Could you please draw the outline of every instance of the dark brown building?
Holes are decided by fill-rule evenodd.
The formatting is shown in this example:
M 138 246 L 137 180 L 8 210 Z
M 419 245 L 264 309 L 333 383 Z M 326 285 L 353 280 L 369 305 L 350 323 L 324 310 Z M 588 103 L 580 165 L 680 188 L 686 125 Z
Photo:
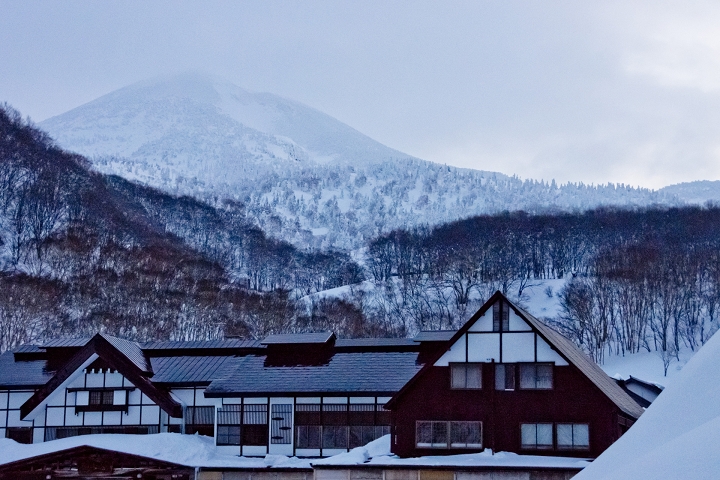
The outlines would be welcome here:
M 485 448 L 527 454 L 596 457 L 612 444 L 643 412 L 642 408 L 576 346 L 497 292 L 459 331 L 455 332 L 427 363 L 385 406 L 393 412 L 392 450 L 403 457 L 480 451 Z M 441 334 L 435 334 L 435 340 L 441 340 Z

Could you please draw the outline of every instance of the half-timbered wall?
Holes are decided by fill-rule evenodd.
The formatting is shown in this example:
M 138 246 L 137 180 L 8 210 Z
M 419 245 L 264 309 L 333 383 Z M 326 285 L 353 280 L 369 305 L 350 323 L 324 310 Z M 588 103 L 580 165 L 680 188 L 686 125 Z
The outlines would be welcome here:
M 589 379 L 548 344 L 538 332 L 503 301 L 497 300 L 502 306 L 488 308 L 457 340 L 404 394 L 394 408 L 393 452 L 401 456 L 417 456 L 478 451 L 485 448 L 529 454 L 575 456 L 586 457 L 600 455 L 617 437 L 618 409 Z M 569 430 L 571 439 L 574 431 L 580 445 L 565 447 Z M 535 425 L 535 445 L 530 445 L 528 440 Z M 458 378 L 452 379 L 453 369 Z
M 24 421 L 20 419 L 20 406 L 28 400 L 33 395 L 34 391 L 30 390 L 2 390 L 0 393 L 0 437 L 13 438 L 21 442 L 39 441 L 43 441 L 43 430 L 41 426 L 36 434 L 35 422 L 31 421 Z

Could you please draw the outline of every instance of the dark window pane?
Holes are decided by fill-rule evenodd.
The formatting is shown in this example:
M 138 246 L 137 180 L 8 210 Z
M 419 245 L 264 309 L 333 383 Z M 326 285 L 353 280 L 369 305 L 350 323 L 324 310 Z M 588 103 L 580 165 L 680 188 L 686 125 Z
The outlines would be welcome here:
M 482 448 L 482 429 L 481 422 L 450 422 L 450 443 L 452 448 Z
M 322 421 L 323 425 L 348 425 L 348 404 L 324 404 L 322 407 Z
M 432 447 L 447 447 L 448 437 L 448 426 L 447 422 L 432 422 Z
M 348 445 L 348 426 L 322 426 L 322 437 L 323 435 L 322 444 L 324 449 L 327 448 L 347 449 Z
M 217 445 L 240 445 L 240 438 L 241 428 L 239 425 L 235 426 L 223 425 L 218 425 L 217 440 Z
M 419 447 L 430 447 L 432 443 L 432 422 L 428 421 L 419 421 L 416 425 L 416 445 Z
M 248 446 L 268 446 L 268 435 L 269 433 L 267 424 L 246 424 L 241 428 L 242 444 Z
M 6 437 L 15 441 L 19 443 L 28 444 L 33 443 L 33 429 L 30 427 L 8 427 L 6 430 Z
M 92 405 L 100 405 L 102 401 L 102 392 L 98 390 L 93 390 L 89 391 L 89 404 Z
M 296 448 L 303 449 L 319 449 L 321 446 L 321 426 L 307 425 L 305 426 L 296 426 Z
M 536 368 L 535 364 L 520 364 L 520 389 L 536 389 Z
M 541 389 L 553 389 L 553 364 L 537 364 L 537 375 L 536 388 Z
M 295 409 L 295 425 L 320 425 L 321 423 L 320 404 L 296 404 Z
M 349 404 L 348 424 L 352 425 L 374 425 L 375 421 L 375 404 Z
M 498 390 L 515 390 L 515 364 L 496 364 L 495 375 L 495 388 Z

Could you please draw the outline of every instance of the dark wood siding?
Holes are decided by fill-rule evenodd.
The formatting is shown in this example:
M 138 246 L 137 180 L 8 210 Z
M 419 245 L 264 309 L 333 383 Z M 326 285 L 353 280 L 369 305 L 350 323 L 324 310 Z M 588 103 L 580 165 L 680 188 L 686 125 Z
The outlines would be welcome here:
M 494 364 L 483 364 L 483 385 L 481 390 L 454 390 L 450 388 L 450 367 L 433 367 L 411 387 L 395 406 L 393 414 L 394 434 L 392 452 L 404 457 L 434 454 L 467 453 L 472 450 L 444 450 L 416 448 L 415 441 L 416 422 L 422 420 L 483 421 L 483 446 L 498 451 L 507 451 L 527 454 L 596 457 L 618 438 L 618 409 L 595 385 L 573 366 L 554 366 L 554 384 L 552 390 L 531 390 L 497 391 L 494 387 Z M 590 449 L 579 451 L 557 450 L 521 450 L 520 423 L 583 423 L 589 425 L 590 439 Z

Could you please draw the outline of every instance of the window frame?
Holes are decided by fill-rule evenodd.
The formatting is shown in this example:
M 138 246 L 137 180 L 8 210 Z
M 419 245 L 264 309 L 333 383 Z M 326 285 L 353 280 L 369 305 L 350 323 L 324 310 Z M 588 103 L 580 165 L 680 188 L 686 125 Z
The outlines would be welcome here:
M 501 300 L 500 300 L 494 303 L 492 308 L 493 314 L 493 327 L 492 331 L 496 333 L 503 332 L 510 332 L 509 321 L 509 304 Z
M 453 449 L 482 450 L 484 444 L 483 437 L 484 433 L 482 421 L 453 421 L 425 420 L 416 420 L 415 443 L 415 448 L 422 449 L 447 450 Z M 459 442 L 453 443 L 453 425 L 458 425 L 461 424 L 471 424 L 476 425 L 479 429 L 480 443 L 467 443 L 462 447 Z M 430 428 L 430 442 L 420 442 L 420 427 L 424 424 L 429 424 Z M 435 442 L 435 428 L 444 425 L 444 437 L 445 442 Z
M 540 450 L 544 451 L 551 450 L 555 450 L 555 424 L 552 422 L 544 422 L 540 421 L 536 422 L 520 422 L 520 450 Z M 550 444 L 546 444 L 538 445 L 538 439 L 537 426 L 539 425 L 549 425 L 551 438 Z M 527 444 L 523 443 L 523 425 L 535 425 L 535 444 Z
M 483 364 L 479 362 L 449 362 L 450 372 L 450 390 L 482 390 L 483 384 Z M 468 372 L 470 368 L 477 369 L 479 376 L 478 387 L 468 387 Z M 462 370 L 464 373 L 464 386 L 455 386 L 455 370 Z
M 514 391 L 518 389 L 518 383 L 517 379 L 518 375 L 516 363 L 495 363 L 495 379 L 495 383 L 494 387 L 496 391 Z M 504 370 L 503 375 L 503 379 L 504 388 L 498 388 L 498 369 L 501 368 Z M 508 388 L 508 371 L 512 372 L 512 388 Z
M 520 390 L 554 390 L 554 363 L 550 362 L 519 362 L 517 369 L 517 382 L 516 387 Z M 539 387 L 538 385 L 540 376 L 538 374 L 538 367 L 549 367 L 550 373 L 550 387 Z M 534 371 L 534 387 L 523 386 L 523 370 L 530 367 L 532 367 Z
M 589 423 L 565 422 L 559 422 L 555 424 L 555 442 L 557 450 L 570 451 L 586 451 L 590 450 L 590 427 Z M 572 441 L 572 445 L 560 445 L 559 440 L 558 442 L 559 436 L 557 430 L 559 426 L 571 426 Z M 587 445 L 575 445 L 575 426 L 583 426 L 587 428 Z

